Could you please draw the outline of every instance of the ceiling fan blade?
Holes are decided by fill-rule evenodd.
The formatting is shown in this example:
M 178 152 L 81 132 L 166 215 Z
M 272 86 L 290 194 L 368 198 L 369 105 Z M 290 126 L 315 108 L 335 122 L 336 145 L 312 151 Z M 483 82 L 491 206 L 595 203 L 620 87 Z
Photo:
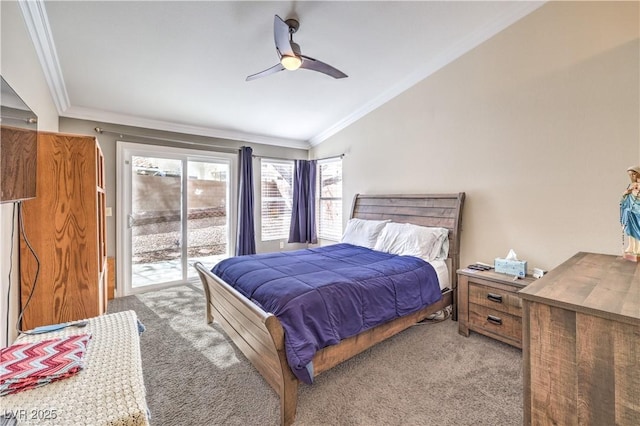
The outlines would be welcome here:
M 304 59 L 300 67 L 301 68 L 307 69 L 323 73 L 337 79 L 349 77 L 345 73 L 323 62 L 310 57 L 303 55 L 299 55 Z
M 290 56 L 294 56 L 295 54 L 291 45 L 290 38 L 289 26 L 277 15 L 275 15 L 274 20 L 274 37 L 276 48 L 278 52 L 280 57 L 284 55 Z
M 255 74 L 247 76 L 245 81 L 249 81 L 264 77 L 275 73 L 281 71 L 285 70 L 286 69 L 282 66 L 283 65 L 279 63 L 267 69 Z

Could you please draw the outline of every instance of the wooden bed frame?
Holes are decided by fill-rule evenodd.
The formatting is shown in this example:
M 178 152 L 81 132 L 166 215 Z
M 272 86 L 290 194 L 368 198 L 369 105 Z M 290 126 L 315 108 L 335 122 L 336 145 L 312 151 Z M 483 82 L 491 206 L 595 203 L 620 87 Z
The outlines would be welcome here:
M 465 193 L 451 194 L 413 195 L 355 195 L 350 217 L 366 219 L 389 219 L 395 222 L 410 223 L 423 226 L 437 226 L 449 229 L 449 256 L 448 261 L 451 289 L 443 293 L 443 299 L 419 311 L 383 324 L 321 350 L 313 357 L 314 377 L 327 370 L 406 329 L 449 305 L 453 305 L 453 317 L 457 318 L 456 300 L 457 276 L 456 271 L 459 266 L 459 253 L 462 209 Z M 287 426 L 293 423 L 297 406 L 298 380 L 291 371 L 286 358 L 283 327 L 277 317 L 263 310 L 215 275 L 198 261 L 195 265 L 202 281 L 206 298 L 206 321 L 211 324 L 215 318 L 229 336 L 280 397 L 281 424 Z

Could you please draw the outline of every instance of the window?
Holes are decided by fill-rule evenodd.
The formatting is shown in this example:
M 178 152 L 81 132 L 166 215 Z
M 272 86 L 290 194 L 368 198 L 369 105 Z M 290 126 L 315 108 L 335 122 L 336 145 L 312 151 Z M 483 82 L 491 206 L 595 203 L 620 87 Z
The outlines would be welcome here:
M 291 217 L 292 205 L 294 163 L 291 161 L 282 161 L 266 159 L 261 159 L 261 239 L 264 241 L 288 238 Z
M 317 208 L 318 220 L 318 238 L 339 241 L 342 235 L 342 158 L 328 160 L 322 160 L 318 162 L 318 182 L 319 188 L 317 192 L 319 195 L 319 200 Z

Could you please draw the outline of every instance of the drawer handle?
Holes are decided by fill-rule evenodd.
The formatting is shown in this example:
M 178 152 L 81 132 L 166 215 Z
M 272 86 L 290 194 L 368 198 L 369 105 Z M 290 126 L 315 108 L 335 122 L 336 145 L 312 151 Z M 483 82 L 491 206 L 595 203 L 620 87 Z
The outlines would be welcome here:
M 488 315 L 487 317 L 487 321 L 493 324 L 498 325 L 502 325 L 502 319 L 499 317 L 494 316 L 492 315 Z
M 490 293 L 487 294 L 487 299 L 493 302 L 500 303 L 502 303 L 502 296 L 498 294 Z

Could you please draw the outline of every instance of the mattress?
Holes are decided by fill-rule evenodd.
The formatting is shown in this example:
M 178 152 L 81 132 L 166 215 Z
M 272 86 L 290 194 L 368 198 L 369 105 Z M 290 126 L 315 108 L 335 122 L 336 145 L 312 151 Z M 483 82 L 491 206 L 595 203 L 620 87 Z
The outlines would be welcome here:
M 12 414 L 18 425 L 116 425 L 120 426 L 149 424 L 145 390 L 142 372 L 137 317 L 134 311 L 126 311 L 89 319 L 86 327 L 71 327 L 58 331 L 35 335 L 22 335 L 15 343 L 34 342 L 55 338 L 87 333 L 91 334 L 85 357 L 86 367 L 71 377 L 36 388 L 0 397 L 0 414 Z
M 449 270 L 447 264 L 445 260 L 433 260 L 428 262 L 432 265 L 436 272 L 438 278 L 440 289 L 451 288 Z

